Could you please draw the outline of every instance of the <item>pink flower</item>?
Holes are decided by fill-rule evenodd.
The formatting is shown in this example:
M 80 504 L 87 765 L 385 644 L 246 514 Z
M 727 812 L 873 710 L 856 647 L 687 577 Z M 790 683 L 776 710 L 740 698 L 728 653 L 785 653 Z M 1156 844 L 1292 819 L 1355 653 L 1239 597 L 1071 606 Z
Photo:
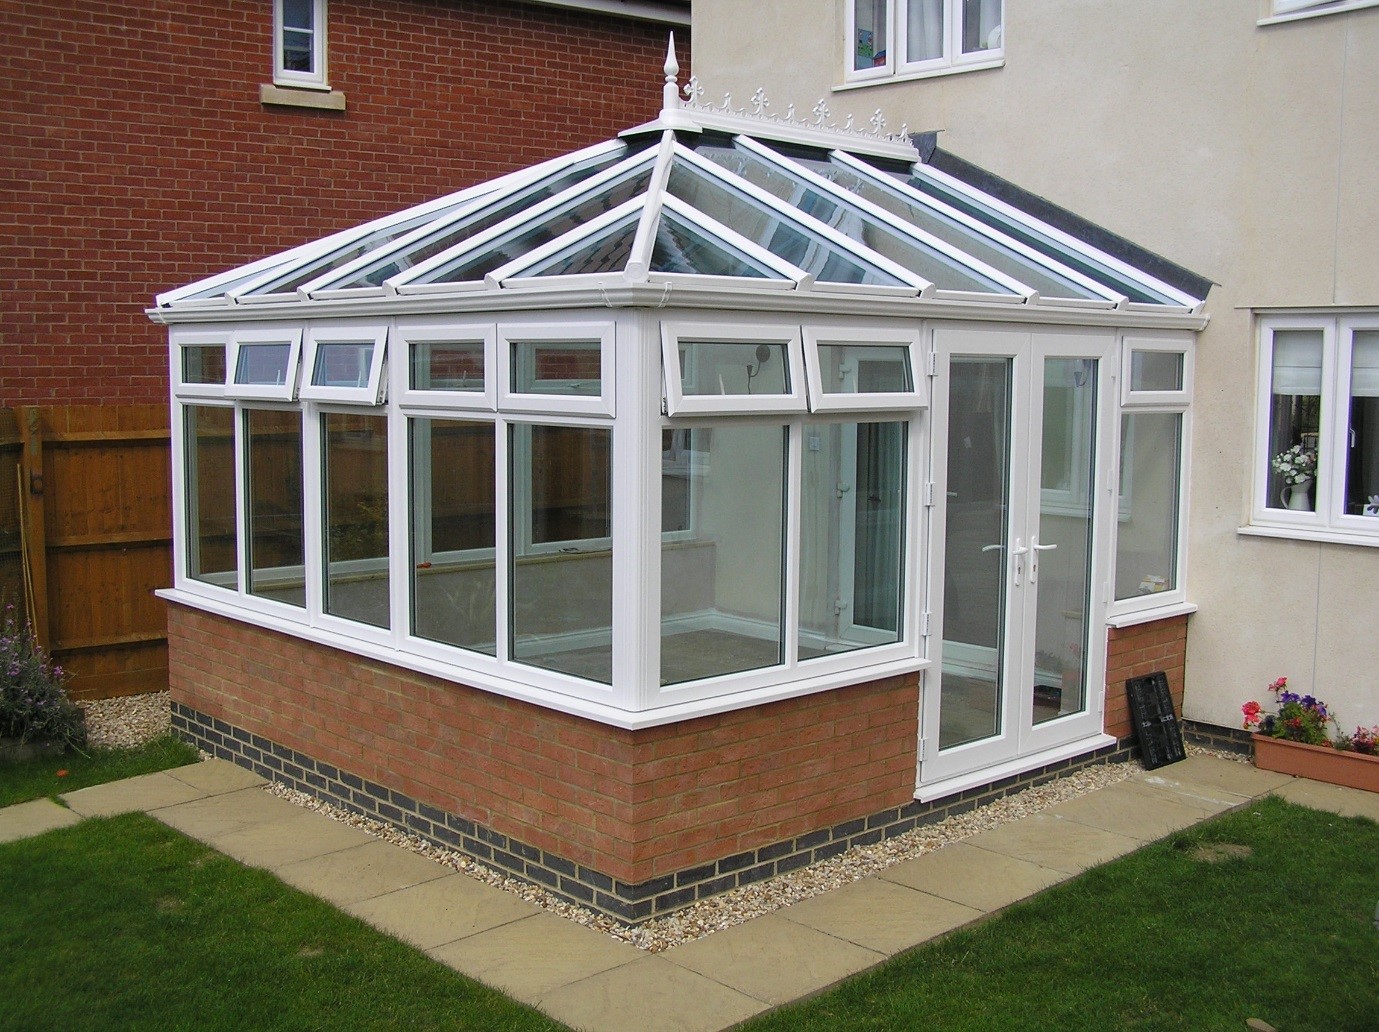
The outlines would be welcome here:
M 1260 721 L 1260 715 L 1262 708 L 1258 702 L 1254 701 L 1250 701 L 1242 705 L 1241 709 L 1244 716 L 1244 727 L 1247 729 L 1257 726 Z

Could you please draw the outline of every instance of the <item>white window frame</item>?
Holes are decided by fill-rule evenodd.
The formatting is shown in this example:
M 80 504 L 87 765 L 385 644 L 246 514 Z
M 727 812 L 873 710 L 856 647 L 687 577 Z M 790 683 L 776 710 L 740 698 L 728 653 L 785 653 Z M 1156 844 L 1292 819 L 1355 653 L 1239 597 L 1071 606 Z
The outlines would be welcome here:
M 1176 583 L 1169 589 L 1124 599 L 1116 599 L 1117 563 L 1119 559 L 1118 539 L 1110 544 L 1110 575 L 1106 590 L 1108 621 L 1115 627 L 1188 611 L 1186 579 L 1189 500 L 1189 483 L 1194 345 L 1191 336 L 1154 337 L 1124 334 L 1121 341 L 1120 358 L 1121 397 L 1115 423 L 1114 440 L 1110 444 L 1117 463 L 1115 482 L 1118 496 L 1117 538 L 1121 522 L 1129 519 L 1133 512 L 1133 449 L 1127 454 L 1124 436 L 1126 416 L 1138 414 L 1165 414 L 1181 416 L 1174 566 Z M 1137 352 L 1152 352 L 1182 355 L 1182 387 L 1175 391 L 1132 391 L 1131 384 L 1133 356 Z
M 1330 15 L 1379 6 L 1379 0 L 1268 0 L 1265 4 L 1266 16 L 1260 19 L 1258 24 L 1262 26 Z
M 800 326 L 724 318 L 716 320 L 663 322 L 661 326 L 662 360 L 666 410 L 669 416 L 701 414 L 725 415 L 803 412 L 807 407 L 807 380 L 802 353 L 803 343 Z M 789 389 L 786 393 L 771 395 L 685 395 L 679 350 L 681 341 L 688 343 L 764 344 L 784 347 Z
M 918 328 L 879 329 L 850 326 L 811 325 L 804 327 L 803 336 L 808 389 L 809 409 L 813 412 L 856 412 L 909 410 L 928 406 L 928 378 L 921 347 L 921 338 Z M 818 349 L 822 345 L 841 345 L 872 348 L 879 352 L 885 349 L 904 349 L 909 365 L 911 390 L 897 392 L 876 392 L 826 393 L 823 389 L 823 373 Z
M 283 61 L 286 38 L 285 11 L 285 0 L 274 0 L 273 7 L 274 28 L 273 35 L 273 80 L 276 85 L 290 87 L 320 90 L 329 90 L 327 71 L 327 0 L 309 0 L 312 6 L 312 71 L 306 72 L 286 68 Z
M 422 320 L 398 320 L 392 334 L 398 354 L 392 363 L 392 394 L 404 409 L 423 408 L 492 413 L 497 410 L 497 326 L 490 322 L 458 322 L 426 319 Z M 461 390 L 426 388 L 413 388 L 411 381 L 413 346 L 420 344 L 458 344 L 481 345 L 484 357 L 483 387 L 477 390 Z
M 385 367 L 388 327 L 386 323 L 362 323 L 354 324 L 337 322 L 308 327 L 305 336 L 305 355 L 299 396 L 304 399 L 362 404 L 376 406 L 382 402 L 385 390 L 385 382 L 382 374 Z M 369 367 L 364 376 L 365 382 L 352 386 L 317 384 L 315 378 L 318 358 L 323 347 L 338 344 L 351 345 L 366 344 L 371 346 Z
M 170 337 L 174 392 L 180 398 L 222 398 L 226 397 L 227 381 L 233 378 L 231 335 L 228 329 L 203 329 L 191 327 L 178 327 L 171 330 Z M 184 379 L 184 359 L 187 349 L 219 346 L 223 351 L 226 370 L 225 380 L 218 384 L 191 382 Z
M 881 81 L 913 79 L 1000 67 L 1004 65 L 1005 0 L 1001 0 L 1002 10 L 1000 29 L 1002 36 L 1001 46 L 966 54 L 962 50 L 963 0 L 942 0 L 944 17 L 944 47 L 940 57 L 912 62 L 902 60 L 908 49 L 908 9 L 910 0 L 883 0 L 888 43 L 885 63 L 871 68 L 859 69 L 854 67 L 856 31 L 856 0 L 842 0 L 844 9 L 843 88 Z
M 1251 522 L 1241 533 L 1355 544 L 1379 547 L 1379 518 L 1351 515 L 1344 512 L 1347 463 L 1349 448 L 1353 337 L 1356 331 L 1379 331 L 1379 311 L 1365 312 L 1261 315 L 1258 322 L 1256 424 L 1252 467 Z M 1318 430 L 1318 462 L 1312 511 L 1290 510 L 1270 503 L 1269 492 L 1271 460 L 1269 437 L 1269 415 L 1272 402 L 1273 336 L 1279 329 L 1320 331 L 1322 338 L 1321 394 Z
M 286 325 L 251 327 L 238 329 L 231 338 L 231 346 L 228 356 L 226 397 L 244 400 L 264 400 L 293 401 L 297 399 L 298 381 L 303 335 L 303 326 Z M 288 360 L 283 382 L 275 384 L 239 383 L 237 377 L 241 354 L 247 349 L 256 346 L 285 344 L 289 347 Z
M 588 415 L 610 417 L 614 416 L 615 374 L 614 324 L 610 322 L 565 322 L 505 323 L 498 328 L 496 354 L 497 400 L 501 411 L 537 415 Z M 557 394 L 520 392 L 513 389 L 514 347 L 521 344 L 590 344 L 597 343 L 600 350 L 600 392 L 596 395 L 562 396 Z

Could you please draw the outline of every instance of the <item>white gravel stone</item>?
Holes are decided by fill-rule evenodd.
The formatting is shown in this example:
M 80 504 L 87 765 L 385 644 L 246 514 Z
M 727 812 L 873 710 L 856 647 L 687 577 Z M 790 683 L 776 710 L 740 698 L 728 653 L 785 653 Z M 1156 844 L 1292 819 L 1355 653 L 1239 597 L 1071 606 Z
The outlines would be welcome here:
M 133 748 L 171 731 L 169 693 L 164 691 L 112 699 L 87 701 L 77 703 L 85 710 L 88 744 L 97 748 Z

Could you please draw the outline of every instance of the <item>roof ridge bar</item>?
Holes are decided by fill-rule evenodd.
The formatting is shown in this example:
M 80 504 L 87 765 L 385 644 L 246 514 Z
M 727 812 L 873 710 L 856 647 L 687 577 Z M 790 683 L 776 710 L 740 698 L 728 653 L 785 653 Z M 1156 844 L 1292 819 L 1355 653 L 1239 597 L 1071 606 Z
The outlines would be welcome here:
M 646 195 L 646 201 L 640 217 L 630 256 L 623 274 L 629 282 L 646 281 L 655 241 L 655 232 L 659 219 L 666 186 L 674 159 L 676 141 L 674 131 L 668 130 L 663 133 L 658 149 L 656 163 Z M 673 50 L 668 61 L 673 59 Z M 673 33 L 671 45 L 673 49 Z

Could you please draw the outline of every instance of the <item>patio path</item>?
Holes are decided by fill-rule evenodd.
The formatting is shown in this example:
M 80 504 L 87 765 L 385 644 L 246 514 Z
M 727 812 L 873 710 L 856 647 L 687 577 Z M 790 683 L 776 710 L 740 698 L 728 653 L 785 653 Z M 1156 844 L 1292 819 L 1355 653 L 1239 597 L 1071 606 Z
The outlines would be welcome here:
M 784 1003 L 814 994 L 903 951 L 987 917 L 1087 868 L 1137 849 L 1144 844 L 1270 793 L 1313 807 L 1379 820 L 1379 796 L 1261 771 L 1229 760 L 1198 756 L 1070 800 L 746 923 L 654 955 L 542 911 L 534 905 L 403 849 L 261 791 L 262 778 L 226 762 L 214 760 L 67 793 L 60 804 L 45 799 L 0 810 L 0 842 L 31 835 L 89 818 L 139 810 L 247 864 L 260 867 L 421 949 L 437 960 L 575 1027 L 600 1032 L 716 1032 Z

